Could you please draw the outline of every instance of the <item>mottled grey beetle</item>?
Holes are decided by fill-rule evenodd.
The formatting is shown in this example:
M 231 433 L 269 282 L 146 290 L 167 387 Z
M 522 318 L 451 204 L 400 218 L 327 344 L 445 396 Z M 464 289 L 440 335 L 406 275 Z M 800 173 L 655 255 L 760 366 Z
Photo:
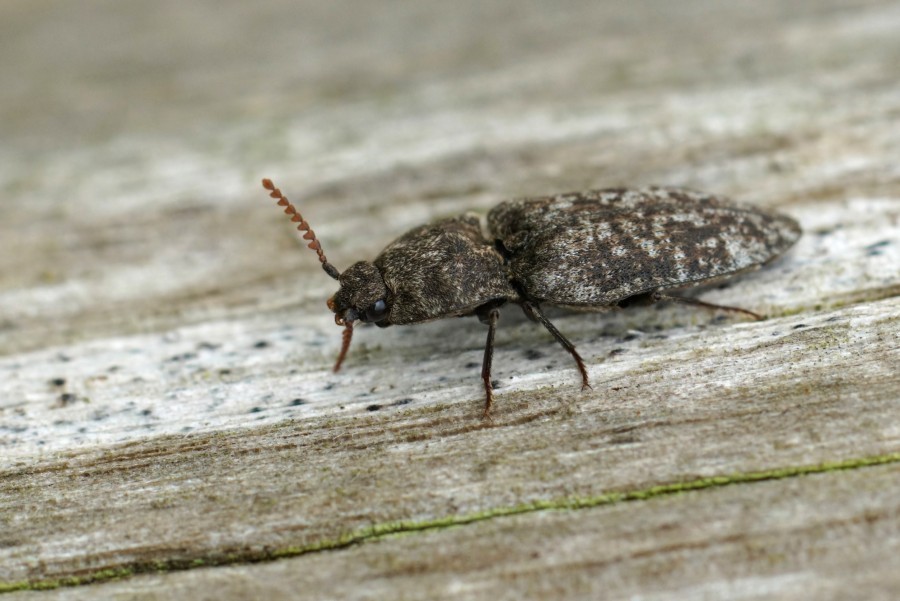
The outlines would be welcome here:
M 789 217 L 690 190 L 660 187 L 596 190 L 501 202 L 486 215 L 490 237 L 485 237 L 478 217 L 469 213 L 414 228 L 387 246 L 373 262 L 359 261 L 341 273 L 328 262 L 310 226 L 269 179 L 262 180 L 263 185 L 305 233 L 327 274 L 340 282 L 340 288 L 326 303 L 344 329 L 342 347 L 333 371 L 338 371 L 347 353 L 356 320 L 381 326 L 421 323 L 445 317 L 476 315 L 488 328 L 482 371 L 485 394 L 484 416 L 490 415 L 493 397 L 491 376 L 494 336 L 501 306 L 510 302 L 519 304 L 528 318 L 541 323 L 574 358 L 585 388 L 589 386 L 585 364 L 573 345 L 547 318 L 540 307 L 545 304 L 581 310 L 594 310 L 661 301 L 673 301 L 745 313 L 760 320 L 762 316 L 741 308 L 714 305 L 693 298 L 667 295 L 666 291 L 696 286 L 755 270 L 781 255 L 799 239 L 802 229 Z

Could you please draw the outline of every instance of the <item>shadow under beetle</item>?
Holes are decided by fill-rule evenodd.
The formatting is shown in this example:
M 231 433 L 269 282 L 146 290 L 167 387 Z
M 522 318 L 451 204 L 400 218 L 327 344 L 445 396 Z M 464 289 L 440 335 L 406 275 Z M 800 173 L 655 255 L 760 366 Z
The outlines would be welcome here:
M 484 235 L 478 215 L 467 214 L 416 227 L 387 246 L 373 262 L 359 261 L 341 273 L 327 260 L 314 231 L 271 180 L 263 179 L 262 184 L 297 225 L 329 276 L 339 281 L 340 289 L 326 302 L 338 325 L 344 326 L 342 346 L 333 371 L 338 371 L 349 349 L 355 321 L 384 326 L 420 323 L 447 317 L 477 316 L 488 328 L 481 376 L 485 391 L 484 417 L 489 417 L 492 405 L 491 368 L 495 333 L 500 307 L 509 302 L 519 304 L 528 318 L 542 324 L 575 359 L 584 387 L 590 386 L 584 362 L 572 343 L 548 320 L 541 308 L 544 304 L 591 311 L 667 300 L 744 313 L 761 320 L 762 316 L 745 309 L 715 305 L 689 297 L 671 296 L 664 292 L 709 283 L 755 270 L 781 255 L 799 239 L 802 229 L 789 217 L 696 191 L 661 187 L 596 190 L 501 202 L 487 214 L 488 238 Z

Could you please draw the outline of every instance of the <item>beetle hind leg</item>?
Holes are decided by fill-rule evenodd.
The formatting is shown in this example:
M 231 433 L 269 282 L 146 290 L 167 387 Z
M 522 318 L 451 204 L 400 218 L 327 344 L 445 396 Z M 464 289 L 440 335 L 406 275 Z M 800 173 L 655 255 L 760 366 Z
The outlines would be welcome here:
M 719 310 L 742 313 L 750 316 L 757 320 L 762 320 L 766 318 L 763 315 L 738 307 L 719 305 L 703 301 L 695 298 L 667 295 L 660 292 L 655 292 L 650 294 L 653 302 L 660 301 L 666 301 L 692 305 L 714 310 Z
M 583 360 L 573 344 L 548 320 L 538 305 L 531 302 L 525 301 L 521 305 L 527 317 L 534 321 L 540 322 L 567 351 L 571 354 L 575 361 L 582 378 L 582 390 L 591 388 L 586 368 Z

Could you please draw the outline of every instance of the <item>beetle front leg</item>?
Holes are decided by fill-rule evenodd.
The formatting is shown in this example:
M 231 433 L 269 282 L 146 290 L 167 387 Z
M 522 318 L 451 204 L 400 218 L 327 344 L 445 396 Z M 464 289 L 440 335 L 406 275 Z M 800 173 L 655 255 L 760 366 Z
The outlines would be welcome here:
M 499 318 L 499 309 L 495 308 L 490 309 L 485 313 L 478 313 L 478 319 L 489 327 L 485 348 L 481 375 L 484 384 L 485 392 L 485 404 L 483 414 L 483 419 L 489 419 L 493 401 L 493 391 L 491 381 L 491 370 L 493 354 L 496 325 Z

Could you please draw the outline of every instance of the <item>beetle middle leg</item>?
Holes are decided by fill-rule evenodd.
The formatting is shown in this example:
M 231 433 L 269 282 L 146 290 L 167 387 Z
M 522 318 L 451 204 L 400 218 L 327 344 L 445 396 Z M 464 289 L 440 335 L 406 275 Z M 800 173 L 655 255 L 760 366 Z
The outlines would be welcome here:
M 582 389 L 591 388 L 589 382 L 587 371 L 582 358 L 573 345 L 546 317 L 538 305 L 528 301 L 523 301 L 521 304 L 523 310 L 527 317 L 533 321 L 540 322 L 553 336 L 572 356 L 575 360 L 582 378 Z

